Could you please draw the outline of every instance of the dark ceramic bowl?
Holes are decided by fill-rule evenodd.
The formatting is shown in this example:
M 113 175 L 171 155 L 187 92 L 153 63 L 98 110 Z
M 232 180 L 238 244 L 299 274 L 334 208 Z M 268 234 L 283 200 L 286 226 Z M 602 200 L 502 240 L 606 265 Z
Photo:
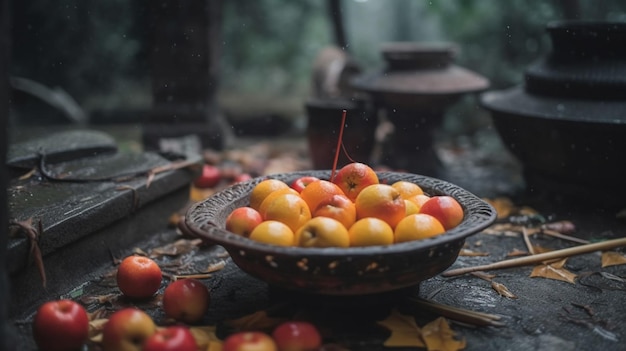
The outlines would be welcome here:
M 493 207 L 471 193 L 453 184 L 438 179 L 407 173 L 381 172 L 377 174 L 381 181 L 390 184 L 401 179 L 419 184 L 428 195 L 450 195 L 459 201 L 464 210 L 464 219 L 458 226 L 437 237 L 423 240 L 383 246 L 340 248 L 316 248 L 282 247 L 256 242 L 225 230 L 225 219 L 233 209 L 249 204 L 248 197 L 254 186 L 266 177 L 237 184 L 193 205 L 187 212 L 184 223 L 188 232 L 210 243 L 223 246 L 229 253 L 235 264 L 245 272 L 276 287 L 315 294 L 336 295 L 360 295 L 390 291 L 417 285 L 421 281 L 437 275 L 454 263 L 467 237 L 479 232 L 494 222 L 496 213 Z M 329 179 L 331 171 L 304 171 L 268 176 L 288 182 L 305 175 L 312 175 L 322 179 Z

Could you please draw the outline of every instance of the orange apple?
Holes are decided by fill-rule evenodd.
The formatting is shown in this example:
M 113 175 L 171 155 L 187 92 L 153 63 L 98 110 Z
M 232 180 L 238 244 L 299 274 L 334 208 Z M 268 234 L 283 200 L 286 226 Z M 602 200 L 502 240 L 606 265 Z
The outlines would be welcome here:
M 237 208 L 230 213 L 226 219 L 225 224 L 225 229 L 231 232 L 248 238 L 250 234 L 255 227 L 263 221 L 261 214 L 256 210 L 247 206 Z
M 386 184 L 372 184 L 361 191 L 355 201 L 357 220 L 368 217 L 373 217 L 381 219 L 394 228 L 400 220 L 406 216 L 406 205 L 399 191 L 390 185 Z
M 162 306 L 166 316 L 184 323 L 191 324 L 200 321 L 208 310 L 210 302 L 210 294 L 208 289 L 201 281 L 194 279 L 181 279 L 170 283 L 164 290 L 162 301 Z
M 324 217 L 315 217 L 304 224 L 295 234 L 295 245 L 302 247 L 349 247 L 350 243 L 350 240 L 347 228 L 340 222 L 332 218 Z
M 290 187 L 294 189 L 299 193 L 309 184 L 315 181 L 319 180 L 320 179 L 314 176 L 304 176 L 294 180 L 291 184 L 290 182 Z
M 428 214 L 438 219 L 445 229 L 448 230 L 460 224 L 464 217 L 463 209 L 456 199 L 450 196 L 434 196 L 423 203 L 419 211 L 421 213 Z
M 359 193 L 365 188 L 370 185 L 379 183 L 378 177 L 375 171 L 365 163 L 353 162 L 342 167 L 335 175 L 335 178 L 331 181 L 336 184 L 342 189 L 345 194 L 351 201 L 355 201 Z
M 152 297 L 159 290 L 162 280 L 162 272 L 156 261 L 144 256 L 133 255 L 125 258 L 118 267 L 116 279 L 120 291 L 126 296 L 133 299 L 143 299 Z
M 104 351 L 141 351 L 146 340 L 156 332 L 156 326 L 151 317 L 141 310 L 133 307 L 123 309 L 113 313 L 102 329 L 102 346 Z
M 327 217 L 336 219 L 343 224 L 346 228 L 350 228 L 356 220 L 356 211 L 354 203 L 344 195 L 334 195 L 331 197 L 321 202 L 312 214 L 313 217 Z
M 222 351 L 278 351 L 277 346 L 272 337 L 265 333 L 257 331 L 242 331 L 244 332 L 239 332 L 229 335 L 224 341 L 222 345 Z

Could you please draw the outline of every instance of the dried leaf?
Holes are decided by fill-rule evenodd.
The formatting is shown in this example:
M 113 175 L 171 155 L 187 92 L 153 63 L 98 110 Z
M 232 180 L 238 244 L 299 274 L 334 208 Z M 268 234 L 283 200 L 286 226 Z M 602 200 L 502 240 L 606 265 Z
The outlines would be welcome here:
M 507 257 L 512 257 L 525 256 L 529 255 L 529 252 L 517 249 L 518 248 L 514 248 L 513 250 L 508 253 L 507 252 Z
M 459 254 L 459 256 L 471 256 L 469 257 L 476 256 L 489 256 L 489 253 L 473 251 L 473 250 L 466 249 L 462 249 Z
M 94 303 L 103 304 L 114 301 L 114 300 L 118 298 L 120 296 L 117 294 L 108 294 L 104 295 L 98 295 L 86 296 L 82 296 L 80 300 L 83 304 L 90 304 Z
M 203 200 L 209 197 L 214 194 L 216 190 L 212 188 L 199 188 L 192 186 L 190 190 L 190 194 L 189 197 L 191 202 L 198 202 Z
M 425 325 L 422 329 L 422 336 L 428 351 L 455 351 L 464 349 L 466 347 L 466 343 L 465 339 L 457 340 L 455 337 L 455 332 L 451 330 L 445 318 L 441 317 Z
M 531 207 L 527 206 L 522 206 L 518 211 L 519 214 L 525 216 L 531 216 L 538 215 L 539 213 L 538 211 Z
M 487 281 L 491 281 L 492 279 L 496 277 L 496 275 L 494 274 L 488 274 L 482 271 L 479 271 L 475 272 L 469 273 L 477 277 Z
M 185 239 L 180 239 L 172 243 L 159 247 L 155 248 L 150 251 L 150 257 L 171 256 L 176 256 L 185 254 L 191 252 L 201 244 L 201 239 L 195 239 L 191 240 Z
M 287 320 L 284 318 L 277 318 L 269 317 L 264 309 L 245 316 L 232 320 L 224 322 L 231 327 L 239 331 L 255 330 L 259 330 L 263 331 L 270 332 L 278 325 Z
M 497 218 L 500 219 L 505 218 L 511 215 L 515 210 L 515 206 L 512 201 L 508 198 L 504 197 L 499 197 L 492 199 L 483 199 L 487 202 L 492 205 L 495 209 L 497 214 Z
M 565 281 L 574 284 L 577 276 L 576 274 L 572 273 L 564 268 L 562 268 L 562 264 L 559 260 L 556 265 L 556 267 L 551 264 L 544 264 L 536 266 L 531 273 L 530 277 L 539 277 L 558 280 Z
M 89 339 L 93 342 L 98 343 L 102 341 L 102 331 L 104 326 L 108 321 L 108 319 L 96 319 L 89 322 Z
M 421 337 L 421 331 L 419 327 L 416 323 L 414 317 L 409 315 L 404 315 L 395 309 L 391 313 L 385 320 L 376 322 L 391 331 L 390 337 L 386 339 L 383 345 L 386 347 L 424 347 L 425 345 Z
M 605 267 L 617 265 L 626 264 L 626 256 L 614 251 L 606 251 L 602 253 L 602 265 L 603 269 Z
M 205 271 L 207 273 L 212 273 L 220 270 L 226 267 L 226 262 L 223 260 L 220 261 L 215 263 L 211 263 L 207 268 Z
M 216 336 L 216 326 L 195 326 L 189 328 L 198 346 L 198 350 L 211 350 L 211 343 L 217 344 L 212 346 L 214 350 L 219 350 L 214 347 L 219 346 L 221 350 L 222 341 Z
M 136 247 L 134 249 L 133 247 L 132 253 L 136 255 L 144 256 L 148 256 L 148 255 L 143 249 Z
M 510 292 L 508 288 L 504 285 L 500 283 L 493 281 L 491 281 L 491 285 L 494 290 L 500 295 L 504 297 L 513 299 L 517 299 L 517 296 Z

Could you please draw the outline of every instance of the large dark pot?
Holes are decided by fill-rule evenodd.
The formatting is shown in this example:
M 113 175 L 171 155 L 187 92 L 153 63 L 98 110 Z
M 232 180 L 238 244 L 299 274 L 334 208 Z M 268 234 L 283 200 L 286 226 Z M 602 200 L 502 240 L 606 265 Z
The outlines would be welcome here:
M 552 23 L 546 26 L 553 45 L 552 52 L 525 70 L 525 84 L 505 90 L 483 93 L 480 100 L 482 105 L 492 113 L 494 124 L 504 143 L 522 163 L 528 190 L 563 195 L 565 199 L 573 195 L 579 198 L 581 203 L 589 202 L 610 207 L 626 204 L 626 98 L 626 23 L 618 23 L 568 21 Z

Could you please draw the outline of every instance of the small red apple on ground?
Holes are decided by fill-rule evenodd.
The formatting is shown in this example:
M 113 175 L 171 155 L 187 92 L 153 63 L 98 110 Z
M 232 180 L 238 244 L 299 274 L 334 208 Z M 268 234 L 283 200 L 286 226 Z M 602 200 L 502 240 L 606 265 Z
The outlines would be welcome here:
M 248 238 L 250 234 L 255 227 L 263 221 L 261 214 L 256 210 L 250 207 L 245 206 L 243 207 L 239 207 L 232 211 L 228 216 L 225 221 L 225 229 L 231 232 Z
M 184 323 L 191 324 L 200 321 L 209 308 L 210 302 L 210 294 L 208 289 L 201 281 L 194 279 L 181 279 L 173 282 L 166 287 L 163 294 L 162 305 L 166 316 Z
M 197 351 L 198 347 L 193 335 L 188 328 L 181 326 L 172 326 L 159 330 L 146 340 L 141 351 Z
M 64 299 L 62 300 L 50 301 L 43 304 L 38 309 L 33 322 L 33 335 L 36 343 L 40 350 L 45 351 L 54 351 L 77 350 L 87 341 L 89 330 L 89 318 L 84 308 L 79 304 L 71 300 Z
M 322 343 L 322 338 L 316 326 L 308 322 L 302 321 L 289 321 L 283 323 L 276 327 L 272 333 L 272 336 L 277 346 L 279 351 L 314 351 L 319 349 Z
M 345 194 L 351 201 L 355 201 L 358 194 L 365 188 L 370 185 L 379 183 L 378 177 L 375 171 L 369 166 L 365 164 L 357 162 L 353 162 L 346 165 L 339 169 L 335 175 L 335 178 L 331 181 L 336 184 L 342 189 Z
M 438 219 L 446 231 L 458 225 L 462 222 L 464 215 L 461 205 L 452 196 L 434 196 L 423 203 L 419 211 L 421 213 L 428 214 Z
M 297 191 L 299 193 L 309 184 L 315 181 L 319 180 L 319 178 L 312 176 L 304 176 L 294 180 L 290 185 L 290 187 Z
M 121 263 L 118 268 L 116 279 L 119 288 L 124 295 L 130 298 L 139 299 L 152 297 L 160 287 L 162 279 L 162 273 L 160 268 L 155 261 L 147 257 L 134 255 L 126 257 Z
M 208 164 L 203 164 L 202 171 L 201 175 L 196 178 L 193 183 L 195 187 L 202 188 L 210 188 L 216 186 L 221 180 L 221 172 L 219 168 L 215 166 Z
M 246 173 L 243 173 L 239 174 L 233 178 L 232 183 L 234 184 L 247 181 L 252 179 L 253 178 L 250 174 Z
M 278 351 L 276 344 L 270 336 L 262 332 L 252 331 L 247 331 L 245 332 L 239 332 L 232 334 L 225 339 L 222 345 L 222 351 Z
M 126 308 L 113 313 L 103 328 L 102 335 L 102 346 L 104 351 L 141 351 L 146 340 L 156 332 L 156 326 L 150 316 L 138 308 Z

